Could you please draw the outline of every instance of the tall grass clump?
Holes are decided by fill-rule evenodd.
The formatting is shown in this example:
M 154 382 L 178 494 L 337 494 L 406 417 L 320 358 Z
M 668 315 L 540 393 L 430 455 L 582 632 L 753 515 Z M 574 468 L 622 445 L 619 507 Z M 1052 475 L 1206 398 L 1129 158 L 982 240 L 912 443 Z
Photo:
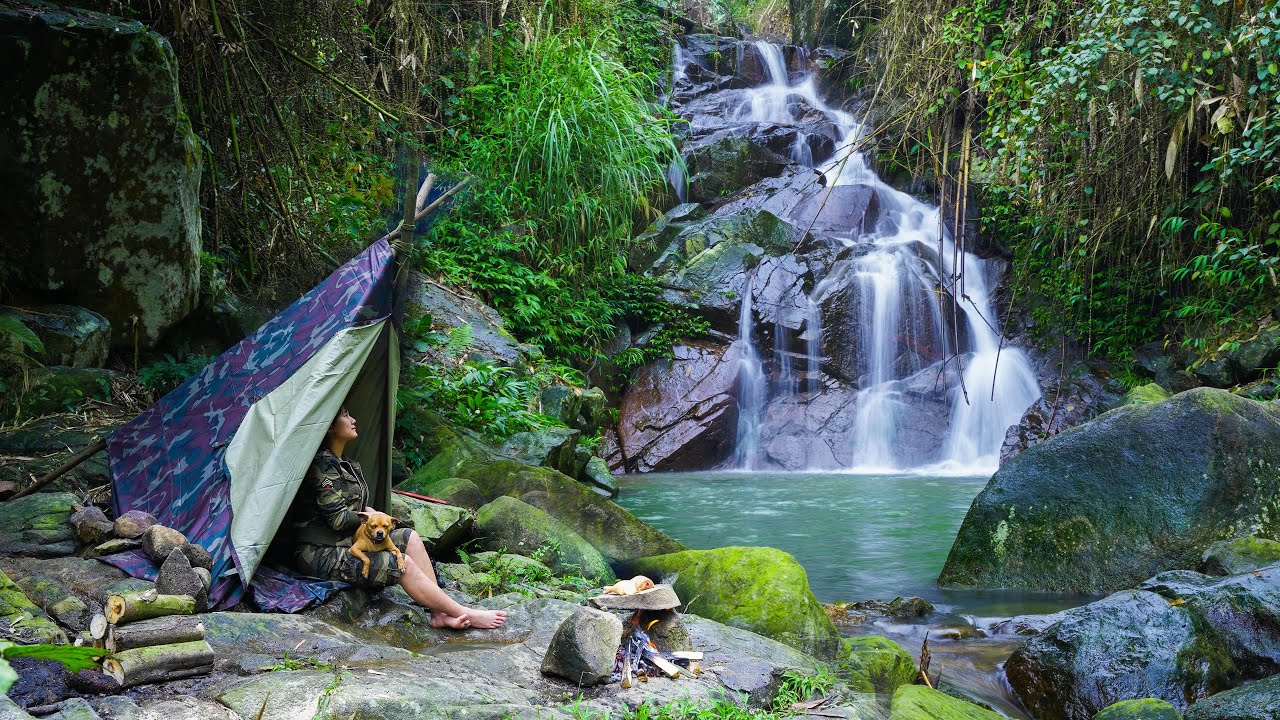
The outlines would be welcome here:
M 493 68 L 476 73 L 474 83 L 457 89 L 449 102 L 459 125 L 454 141 L 440 144 L 442 165 L 472 175 L 474 190 L 434 226 L 424 242 L 423 270 L 478 291 L 510 320 L 512 330 L 523 340 L 541 345 L 549 353 L 567 358 L 591 356 L 635 299 L 618 291 L 635 283 L 625 277 L 625 255 L 634 231 L 659 213 L 652 203 L 663 196 L 668 166 L 678 159 L 669 116 L 646 99 L 655 79 L 619 62 L 621 47 L 612 27 L 557 26 L 547 14 L 535 19 L 509 23 L 496 35 Z

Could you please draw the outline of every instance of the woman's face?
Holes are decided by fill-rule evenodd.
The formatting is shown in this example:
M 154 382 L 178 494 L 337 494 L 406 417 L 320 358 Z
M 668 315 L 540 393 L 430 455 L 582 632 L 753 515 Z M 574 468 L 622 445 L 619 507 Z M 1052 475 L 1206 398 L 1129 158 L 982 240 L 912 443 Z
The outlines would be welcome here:
M 328 432 L 329 439 L 345 442 L 350 442 L 358 437 L 355 419 L 344 407 L 335 418 Z

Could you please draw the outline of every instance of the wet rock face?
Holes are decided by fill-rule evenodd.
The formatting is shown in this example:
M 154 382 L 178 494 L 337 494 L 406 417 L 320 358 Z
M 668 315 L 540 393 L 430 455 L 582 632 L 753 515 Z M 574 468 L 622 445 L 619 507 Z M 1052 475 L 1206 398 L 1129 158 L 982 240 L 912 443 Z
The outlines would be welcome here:
M 85 11 L 17 8 L 0 10 L 0 64 L 25 70 L 0 77 L 0 148 L 7 160 L 0 169 L 0 194 L 9 199 L 0 222 L 0 245 L 20 272 L 19 291 L 52 294 L 98 312 L 110 321 L 114 345 L 149 347 L 197 305 L 199 290 L 200 215 L 198 199 L 200 147 L 178 99 L 176 58 L 165 40 L 140 25 Z
M 1021 701 L 1035 716 L 1047 720 L 1088 720 L 1110 704 L 1126 698 L 1161 697 L 1183 711 L 1196 700 L 1232 686 L 1237 672 L 1223 645 L 1188 611 L 1151 592 L 1126 591 L 1063 614 L 1062 620 L 1015 651 L 1006 665 L 1007 678 Z M 1117 638 L 1125 639 L 1118 647 Z
M 619 439 L 626 469 L 630 472 L 655 472 L 713 466 L 728 457 L 736 437 L 738 410 L 735 388 L 738 376 L 739 358 L 735 348 L 703 342 L 695 342 L 674 348 L 675 358 L 650 365 L 640 370 L 620 404 Z
M 1119 408 L 1033 447 L 1008 460 L 972 504 L 939 579 L 942 584 L 1081 592 L 1111 591 L 1131 586 L 1164 569 L 1197 567 L 1205 550 L 1214 542 L 1248 533 L 1267 538 L 1280 537 L 1277 509 L 1280 504 L 1280 415 L 1274 405 L 1245 399 L 1220 390 L 1201 388 L 1176 395 L 1167 401 Z

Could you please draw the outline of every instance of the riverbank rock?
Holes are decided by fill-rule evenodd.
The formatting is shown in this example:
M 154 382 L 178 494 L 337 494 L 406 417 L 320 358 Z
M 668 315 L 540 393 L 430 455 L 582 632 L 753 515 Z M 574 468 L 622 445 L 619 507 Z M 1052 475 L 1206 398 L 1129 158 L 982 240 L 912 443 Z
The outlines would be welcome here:
M 0 316 L 14 317 L 23 322 L 40 340 L 44 348 L 44 353 L 29 353 L 44 366 L 66 366 L 78 368 L 102 367 L 107 359 L 111 337 L 111 327 L 106 318 L 92 311 L 76 306 L 55 304 L 27 309 L 6 308 L 0 310 Z
M 1175 707 L 1162 700 L 1151 698 L 1143 698 L 1120 701 L 1109 706 L 1096 715 L 1092 720 L 1183 720 L 1181 715 Z
M 619 448 L 623 466 L 627 472 L 665 472 L 714 466 L 729 456 L 736 438 L 739 408 L 735 390 L 740 370 L 741 356 L 739 347 L 694 341 L 673 347 L 673 358 L 659 360 L 639 370 L 619 404 Z
M 606 559 L 573 529 L 544 512 L 513 497 L 501 496 L 479 509 L 476 519 L 476 529 L 483 539 L 481 545 L 487 549 L 529 556 L 544 547 L 549 554 L 548 564 L 560 573 L 576 572 L 592 580 L 610 580 L 613 574 Z
M 1204 550 L 1215 541 L 1250 533 L 1266 538 L 1280 536 L 1280 410 L 1224 391 L 1202 388 L 1181 393 L 1166 401 L 1119 408 L 1035 446 L 1008 460 L 972 503 L 938 581 L 945 585 L 1005 587 L 1074 592 L 1111 591 L 1131 586 L 1165 569 L 1197 567 Z
M 1280 675 L 1243 686 L 1216 695 L 1195 704 L 1185 714 L 1185 720 L 1280 720 Z
M 0 136 L 12 150 L 0 174 L 0 192 L 10 200 L 1 223 L 6 259 L 19 270 L 15 291 L 49 294 L 98 312 L 109 321 L 115 346 L 150 348 L 197 304 L 200 282 L 201 220 L 198 193 L 201 170 L 200 146 L 179 100 L 176 58 L 166 39 L 136 23 L 82 10 L 21 7 L 0 10 L 0 61 L 25 70 L 1 78 Z
M 581 432 L 565 427 L 546 427 L 536 430 L 517 433 L 510 436 L 500 448 L 502 452 L 521 462 L 551 468 L 571 477 L 576 477 L 578 473 L 575 451 Z
M 6 636 L 11 636 L 19 642 L 26 644 L 55 644 L 62 645 L 68 642 L 67 636 L 49 616 L 29 599 L 20 587 L 4 573 L 0 573 L 0 625 L 5 628 Z
M 1163 699 L 1182 711 L 1199 699 L 1235 685 L 1238 672 L 1220 638 L 1194 614 L 1153 592 L 1125 591 L 1082 607 L 1064 612 L 1061 620 L 1016 650 L 1006 664 L 1006 676 L 1020 701 L 1040 720 L 1087 720 L 1116 701 L 1147 697 Z
M 893 695 L 890 708 L 889 720 L 1000 720 L 1003 716 L 981 707 L 930 688 L 918 685 L 902 685 Z
M 1280 563 L 1280 542 L 1263 538 L 1250 536 L 1227 541 L 1219 541 L 1209 546 L 1202 557 L 1199 571 L 1211 575 L 1229 575 L 1247 572 Z
M 1193 362 L 1191 369 L 1199 380 L 1212 387 L 1227 388 L 1256 379 L 1264 372 L 1275 368 L 1280 361 L 1280 323 L 1270 323 L 1260 327 L 1251 337 L 1243 338 L 1226 347 L 1230 348 Z
M 606 682 L 612 673 L 616 655 L 622 639 L 623 629 L 621 620 L 612 613 L 585 607 L 580 607 L 560 624 L 550 643 L 540 669 L 543 674 L 561 677 L 579 685 L 590 686 Z
M 784 643 L 820 658 L 833 658 L 840 649 L 840 635 L 810 590 L 805 571 L 791 555 L 776 549 L 761 547 L 728 547 L 709 550 L 693 550 L 637 559 L 626 564 L 628 571 L 670 584 L 685 602 L 684 611 L 757 633 Z
M 392 514 L 398 518 L 402 518 L 405 526 L 411 528 L 417 532 L 429 553 L 436 554 L 453 549 L 460 542 L 466 538 L 474 523 L 474 515 L 465 508 L 452 505 L 443 505 L 392 493 L 391 498 Z

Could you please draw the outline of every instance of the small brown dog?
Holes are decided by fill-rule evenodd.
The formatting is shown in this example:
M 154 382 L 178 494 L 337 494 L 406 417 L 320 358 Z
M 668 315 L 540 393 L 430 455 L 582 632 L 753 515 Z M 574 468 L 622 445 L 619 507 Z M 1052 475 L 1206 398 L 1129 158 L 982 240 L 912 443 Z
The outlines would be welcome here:
M 398 521 L 387 513 L 376 512 L 359 512 L 362 522 L 355 532 L 352 545 L 348 552 L 362 562 L 362 573 L 365 578 L 369 578 L 370 562 L 366 552 L 390 551 L 396 555 L 399 569 L 403 571 L 405 567 L 404 555 L 395 545 L 391 538 L 391 533 Z

